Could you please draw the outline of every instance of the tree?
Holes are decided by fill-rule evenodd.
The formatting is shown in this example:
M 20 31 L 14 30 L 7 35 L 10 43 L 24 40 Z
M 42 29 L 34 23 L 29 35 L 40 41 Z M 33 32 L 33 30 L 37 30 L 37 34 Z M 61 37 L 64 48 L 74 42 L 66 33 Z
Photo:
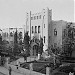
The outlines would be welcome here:
M 54 53 L 56 55 L 61 54 L 62 50 L 61 48 L 57 47 L 51 47 L 52 53 Z
M 65 37 L 64 36 L 63 43 L 63 48 L 65 55 L 67 55 L 71 57 L 72 52 L 73 50 L 74 44 L 74 42 L 75 44 L 74 39 L 75 41 L 73 33 L 75 30 L 75 29 L 70 26 L 69 26 L 66 28 L 67 32 L 68 35 Z
M 18 54 L 19 50 L 18 46 L 18 42 L 17 37 L 18 39 L 17 33 L 17 29 L 16 27 L 16 31 L 14 35 L 14 43 L 13 52 L 16 56 Z
M 42 54 L 43 50 L 43 38 L 40 37 L 39 48 L 38 53 Z
M 29 40 L 30 42 L 29 38 L 28 33 L 27 31 L 24 36 L 24 48 L 26 51 L 26 53 L 27 57 L 30 53 L 29 49 L 30 47 Z
M 17 32 L 17 28 L 16 27 L 16 31 L 14 35 L 14 44 L 17 44 L 18 42 L 17 38 L 18 38 Z
M 7 51 L 9 47 L 9 42 L 5 40 L 3 40 L 2 43 L 2 49 L 3 51 Z
M 0 33 L 0 49 L 2 52 L 2 37 Z

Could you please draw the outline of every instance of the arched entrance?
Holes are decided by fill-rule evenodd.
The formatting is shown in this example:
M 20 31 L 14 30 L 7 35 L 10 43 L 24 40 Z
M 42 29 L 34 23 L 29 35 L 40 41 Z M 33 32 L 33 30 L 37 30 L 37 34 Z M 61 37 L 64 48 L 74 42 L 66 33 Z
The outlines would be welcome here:
M 37 56 L 38 54 L 38 44 L 34 43 L 32 43 L 31 48 L 31 50 L 30 55 L 33 56 Z
M 33 47 L 33 56 L 37 56 L 38 54 L 38 47 L 39 46 L 35 45 Z

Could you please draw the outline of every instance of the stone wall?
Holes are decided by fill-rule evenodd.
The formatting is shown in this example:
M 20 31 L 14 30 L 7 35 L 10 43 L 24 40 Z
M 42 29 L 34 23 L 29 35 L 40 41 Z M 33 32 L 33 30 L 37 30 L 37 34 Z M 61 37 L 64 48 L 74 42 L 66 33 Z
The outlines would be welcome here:
M 41 73 L 40 73 L 26 69 L 19 67 L 17 70 L 17 67 L 13 65 L 8 64 L 10 65 L 8 66 L 11 66 L 12 70 L 16 72 L 20 73 L 24 75 L 46 75 Z

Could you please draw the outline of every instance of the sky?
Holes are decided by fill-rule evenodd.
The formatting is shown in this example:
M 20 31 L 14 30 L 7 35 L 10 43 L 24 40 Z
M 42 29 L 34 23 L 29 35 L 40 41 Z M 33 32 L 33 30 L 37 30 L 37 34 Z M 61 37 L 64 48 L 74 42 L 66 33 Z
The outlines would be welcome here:
M 63 20 L 71 22 L 75 22 L 74 19 L 74 15 L 75 17 L 74 12 L 74 0 L 0 0 L 0 28 L 16 27 L 23 27 L 24 24 L 25 26 L 25 18 L 26 12 L 32 11 L 30 12 L 34 13 L 41 12 L 43 8 L 49 7 L 47 8 L 52 9 L 52 20 Z

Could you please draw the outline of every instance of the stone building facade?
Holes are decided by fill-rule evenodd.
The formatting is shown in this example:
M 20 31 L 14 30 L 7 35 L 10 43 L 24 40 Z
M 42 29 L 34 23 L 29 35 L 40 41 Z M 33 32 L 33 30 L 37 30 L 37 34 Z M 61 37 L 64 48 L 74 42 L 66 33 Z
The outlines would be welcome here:
M 51 27 L 52 31 L 51 29 L 52 32 L 51 39 L 52 37 L 51 44 L 53 47 L 57 47 L 62 48 L 62 44 L 64 36 L 64 31 L 66 28 L 67 22 L 62 20 L 58 20 L 60 21 L 52 21 L 52 29 Z
M 43 51 L 49 50 L 47 51 L 49 51 L 53 45 L 53 47 L 57 47 L 62 48 L 64 35 L 65 34 L 66 26 L 69 25 L 67 24 L 71 22 L 63 21 L 64 20 L 54 21 L 52 19 L 52 10 L 48 9 L 50 8 L 46 8 L 44 9 L 39 13 L 35 13 L 34 15 L 31 11 L 28 13 L 26 13 L 26 19 L 25 32 L 28 31 L 29 33 L 30 39 L 32 40 L 35 36 L 35 38 L 40 39 L 41 36 L 43 39 Z M 72 26 L 74 27 L 74 23 Z M 32 51 L 31 51 L 32 53 L 34 52 Z M 35 43 L 34 45 L 36 45 Z
M 44 9 L 39 13 L 32 14 L 31 11 L 28 13 L 26 13 L 26 31 L 30 32 L 29 33 L 30 39 L 32 40 L 34 36 L 38 39 L 40 39 L 41 36 L 43 39 L 43 44 L 44 44 L 43 48 L 44 52 L 47 48 L 48 50 L 49 44 L 48 45 L 49 38 L 51 41 L 50 37 L 51 35 L 50 31 L 51 33 L 51 28 L 52 14 L 52 10 L 49 10 L 49 8 L 45 8 L 47 9 Z

